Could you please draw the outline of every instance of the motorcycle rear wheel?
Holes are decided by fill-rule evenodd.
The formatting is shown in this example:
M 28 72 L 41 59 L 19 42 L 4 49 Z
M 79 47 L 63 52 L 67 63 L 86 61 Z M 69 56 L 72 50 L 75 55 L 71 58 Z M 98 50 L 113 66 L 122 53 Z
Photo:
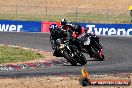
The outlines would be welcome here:
M 104 61 L 104 55 L 101 55 L 103 56 L 99 58 L 100 61 Z

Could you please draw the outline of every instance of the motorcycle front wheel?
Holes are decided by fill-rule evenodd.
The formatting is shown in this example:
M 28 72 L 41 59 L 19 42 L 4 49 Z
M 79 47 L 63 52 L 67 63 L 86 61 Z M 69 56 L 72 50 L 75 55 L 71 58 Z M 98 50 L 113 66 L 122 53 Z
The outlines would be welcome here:
M 82 65 L 84 65 L 88 62 L 87 61 L 84 55 L 82 57 L 81 55 L 80 62 L 78 62 Z
M 68 59 L 66 60 L 72 64 L 70 65 L 77 66 L 77 61 L 73 58 L 72 57 L 70 54 L 69 55 L 67 51 L 64 51 L 63 53 L 65 58 Z
M 78 63 L 82 64 L 80 65 L 84 65 L 88 62 L 87 61 L 84 55 L 77 49 L 76 51 L 76 55 L 78 59 Z

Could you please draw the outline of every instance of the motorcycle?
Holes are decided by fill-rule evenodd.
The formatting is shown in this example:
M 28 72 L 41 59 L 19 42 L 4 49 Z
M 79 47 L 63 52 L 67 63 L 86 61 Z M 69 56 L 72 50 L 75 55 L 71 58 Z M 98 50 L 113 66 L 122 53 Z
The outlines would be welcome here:
M 95 35 L 88 33 L 82 33 L 84 34 L 80 35 L 78 39 L 81 41 L 83 49 L 84 52 L 89 54 L 91 57 L 92 58 L 99 59 L 97 60 L 103 61 L 104 60 L 103 49 L 101 48 L 104 48 L 100 45 L 99 40 L 99 38 Z
M 69 29 L 73 28 L 71 27 L 73 26 L 67 25 L 63 27 L 63 29 L 67 29 L 62 31 L 63 34 L 63 36 L 61 36 L 62 34 L 58 34 L 58 36 L 54 36 L 55 30 L 53 30 L 55 29 L 51 30 L 51 34 L 50 39 L 51 45 L 54 53 L 52 54 L 55 56 L 61 56 L 62 58 L 62 56 L 67 59 L 67 61 L 71 63 L 72 65 L 76 66 L 78 62 L 79 63 L 82 65 L 85 65 L 87 62 L 85 57 L 82 52 L 78 50 L 78 49 L 75 45 L 70 42 L 67 42 L 67 39 L 65 39 L 68 33 L 69 33 Z M 53 25 L 52 26 L 53 28 Z
M 57 39 L 56 43 L 60 45 L 58 48 L 58 49 L 63 55 L 67 60 L 69 62 L 74 66 L 78 65 L 76 64 L 79 63 L 82 65 L 84 65 L 88 62 L 87 61 L 85 57 L 82 52 L 80 52 L 76 46 L 69 42 L 62 39 Z

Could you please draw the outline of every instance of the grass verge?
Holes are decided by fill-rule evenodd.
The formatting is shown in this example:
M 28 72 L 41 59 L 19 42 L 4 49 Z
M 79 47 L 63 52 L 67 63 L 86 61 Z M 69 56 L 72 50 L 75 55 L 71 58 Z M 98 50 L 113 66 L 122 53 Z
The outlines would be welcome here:
M 44 58 L 44 56 L 39 53 L 32 51 L 33 50 L 28 50 L 17 47 L 6 46 L 4 45 L 0 45 L 0 64 L 3 63 L 7 63 L 18 62 L 22 62 L 26 61 L 40 58 Z
M 68 22 L 88 22 L 92 23 L 90 22 L 97 23 L 130 23 L 130 22 L 132 18 L 130 16 L 124 15 L 113 15 L 107 14 L 109 15 L 105 14 L 99 14 L 91 13 L 79 14 L 75 14 L 67 13 L 69 14 L 61 15 L 48 15 L 46 16 L 41 14 L 39 15 L 35 14 L 37 15 L 32 14 L 34 15 L 22 14 L 17 16 L 14 14 L 0 14 L 0 20 L 18 20 L 22 21 L 20 20 L 27 21 L 60 21 L 60 19 L 64 18 L 68 20 Z

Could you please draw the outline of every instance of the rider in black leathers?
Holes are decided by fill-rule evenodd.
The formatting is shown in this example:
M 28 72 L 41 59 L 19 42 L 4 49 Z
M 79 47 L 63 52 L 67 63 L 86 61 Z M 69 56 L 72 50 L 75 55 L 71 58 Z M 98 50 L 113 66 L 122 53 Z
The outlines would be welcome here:
M 65 25 L 67 25 L 67 23 L 65 19 L 62 19 L 60 22 L 61 25 L 59 29 L 58 26 L 55 24 L 51 24 L 49 28 L 51 36 L 50 35 L 50 39 L 52 46 L 52 48 L 54 52 L 53 53 L 54 56 L 62 56 L 60 52 L 59 53 L 58 48 L 60 45 L 57 41 L 57 39 L 61 38 L 65 38 L 66 41 L 68 38 L 67 34 L 68 35 L 72 35 L 69 33 L 73 33 L 71 32 L 66 30 Z
M 60 39 L 64 38 L 62 39 L 73 44 L 77 46 L 80 51 L 81 51 L 81 46 L 79 40 L 78 41 L 77 36 L 81 34 L 82 33 L 82 29 L 80 29 L 81 27 L 77 25 L 74 26 L 74 27 L 70 25 L 62 23 L 63 25 L 62 24 L 60 28 L 58 28 L 52 27 L 57 25 L 53 24 L 52 24 L 50 28 L 49 27 L 51 35 L 51 39 L 52 49 L 54 50 L 53 55 L 55 56 L 59 56 L 60 54 L 58 51 L 58 47 L 60 47 L 61 43 L 56 40 L 62 38 Z
M 67 29 L 68 24 L 67 23 L 65 19 L 62 19 L 61 22 L 61 27 L 60 28 L 56 27 L 51 26 L 49 29 L 50 29 L 51 35 L 52 36 L 51 41 L 55 41 L 54 42 L 53 46 L 52 44 L 54 52 L 53 55 L 56 56 L 60 55 L 63 56 L 59 53 L 61 52 L 58 52 L 58 46 L 62 45 L 61 44 L 57 42 L 56 43 L 57 39 L 62 38 L 66 38 L 64 40 L 68 41 L 68 42 L 72 43 L 77 46 L 79 50 L 83 52 L 82 49 L 82 45 L 84 45 L 80 43 L 82 43 L 78 38 L 79 36 L 85 32 L 88 32 L 81 28 L 82 27 L 78 24 L 76 24 L 73 26 L 70 25 L 70 28 Z M 91 36 L 90 32 L 89 35 L 90 36 Z M 55 26 L 55 24 L 51 24 L 54 25 Z M 92 57 L 91 55 L 90 57 Z

